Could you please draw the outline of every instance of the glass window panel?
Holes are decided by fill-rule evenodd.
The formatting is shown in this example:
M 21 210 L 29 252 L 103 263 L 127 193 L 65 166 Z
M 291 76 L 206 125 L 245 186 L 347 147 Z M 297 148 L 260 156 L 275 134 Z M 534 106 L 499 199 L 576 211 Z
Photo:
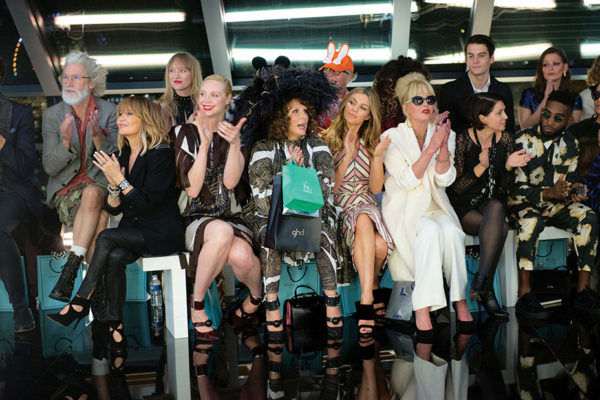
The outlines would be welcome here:
M 318 68 L 323 65 L 322 60 L 326 57 L 327 45 L 332 40 L 338 47 L 347 42 L 350 48 L 349 54 L 361 80 L 374 73 L 390 58 L 391 21 L 392 1 L 356 1 L 334 2 L 298 1 L 291 2 L 260 0 L 232 0 L 224 1 L 226 16 L 228 37 L 232 56 L 232 73 L 234 78 L 251 78 L 255 71 L 251 64 L 252 57 L 263 56 L 271 65 L 277 56 L 286 55 L 294 65 L 299 65 L 309 68 Z M 286 16 L 282 19 L 256 20 L 260 18 L 266 18 L 266 12 L 256 17 L 239 15 L 240 11 L 268 10 Z M 294 8 L 291 19 L 287 19 L 284 9 Z M 230 21 L 233 18 L 250 20 L 236 22 Z M 331 7 L 322 10 L 316 7 Z
M 415 57 L 422 61 L 429 66 L 444 64 L 464 63 L 463 48 L 468 33 L 471 9 L 467 6 L 456 6 L 431 2 L 426 0 L 412 1 L 409 49 L 409 56 Z M 451 5 L 457 3 L 449 1 Z M 435 67 L 431 70 L 440 69 Z
M 581 61 L 593 59 L 600 54 L 600 27 L 597 23 L 600 19 L 600 6 L 585 6 L 589 1 L 563 1 L 557 0 L 553 8 L 526 10 L 495 7 L 491 29 L 491 36 L 497 44 L 496 58 L 498 62 L 506 62 L 505 67 L 512 68 L 526 66 L 535 68 L 539 55 L 549 46 L 559 47 L 565 50 L 572 66 L 583 65 L 589 65 L 591 61 Z M 503 52 L 506 48 L 510 49 Z
M 204 75 L 212 73 L 212 67 L 200 1 L 184 0 L 180 1 L 148 0 L 132 4 L 128 7 L 125 2 L 121 7 L 112 1 L 104 0 L 92 2 L 47 0 L 38 4 L 45 23 L 46 36 L 53 52 L 59 59 L 74 49 L 86 50 L 91 56 L 125 56 L 111 65 L 107 61 L 103 63 L 109 71 L 109 82 L 149 81 L 163 81 L 166 62 L 172 54 L 178 51 L 188 51 L 200 61 Z M 71 25 L 69 29 L 58 25 L 57 17 L 68 15 L 84 15 L 89 17 L 95 14 L 107 13 L 115 14 L 115 18 L 124 13 L 149 13 L 151 12 L 183 12 L 185 20 L 177 22 L 165 22 L 133 23 L 133 17 L 129 17 L 126 22 L 117 24 L 101 24 Z M 125 66 L 139 55 L 154 55 L 141 61 L 141 65 L 133 66 Z M 159 20 L 163 21 L 167 18 L 163 16 Z
M 6 65 L 6 77 L 2 85 L 38 84 L 38 80 L 23 42 L 22 42 L 14 22 L 5 2 L 2 2 L 0 9 L 0 35 L 3 44 L 0 49 L 0 54 Z

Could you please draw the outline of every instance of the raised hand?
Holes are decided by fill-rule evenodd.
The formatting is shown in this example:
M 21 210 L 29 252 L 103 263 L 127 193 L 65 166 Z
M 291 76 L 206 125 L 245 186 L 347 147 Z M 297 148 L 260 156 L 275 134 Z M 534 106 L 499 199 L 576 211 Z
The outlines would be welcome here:
M 110 186 L 116 187 L 119 183 L 123 181 L 124 177 L 124 168 L 121 167 L 117 158 L 113 153 L 111 157 L 102 150 L 94 153 L 93 155 L 95 159 L 93 162 L 104 174 L 109 182 Z
M 505 165 L 507 170 L 514 168 L 521 167 L 525 166 L 534 156 L 530 154 L 524 149 L 511 153 L 508 158 Z
M 344 138 L 344 142 L 343 143 L 346 157 L 350 159 L 354 159 L 358 152 L 358 148 L 357 144 L 358 140 L 358 133 L 353 130 L 349 130 L 346 134 Z
M 382 140 L 378 143 L 374 151 L 373 156 L 376 158 L 381 158 L 389 146 L 391 142 L 391 137 L 388 135 Z
M 298 166 L 304 166 L 304 158 L 301 147 L 296 146 L 289 146 L 288 149 L 290 153 L 290 158 L 288 162 L 294 161 Z
M 240 134 L 241 128 L 247 119 L 244 116 L 235 126 L 229 122 L 225 121 L 220 122 L 218 128 L 217 133 L 231 145 L 240 145 Z
M 444 111 L 444 112 L 440 114 L 436 114 L 434 117 L 434 123 L 435 125 L 439 125 L 443 123 L 449 116 L 450 112 L 448 111 Z
M 479 155 L 479 161 L 481 166 L 487 169 L 489 166 L 489 147 L 482 145 L 481 147 L 482 151 Z
M 100 136 L 102 132 L 99 121 L 99 117 L 98 110 L 94 110 L 96 111 L 92 112 L 89 120 L 87 130 L 92 138 Z
M 69 149 L 74 130 L 73 129 L 73 125 L 74 118 L 70 113 L 65 114 L 65 118 L 61 124 L 59 128 L 62 136 L 62 143 L 65 148 Z

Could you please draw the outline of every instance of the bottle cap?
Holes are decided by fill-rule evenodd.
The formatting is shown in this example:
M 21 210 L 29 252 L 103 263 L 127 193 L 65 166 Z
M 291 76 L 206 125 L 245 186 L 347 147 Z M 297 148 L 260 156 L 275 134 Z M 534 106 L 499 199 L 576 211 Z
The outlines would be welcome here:
M 152 275 L 152 279 L 158 279 L 158 275 L 154 274 Z

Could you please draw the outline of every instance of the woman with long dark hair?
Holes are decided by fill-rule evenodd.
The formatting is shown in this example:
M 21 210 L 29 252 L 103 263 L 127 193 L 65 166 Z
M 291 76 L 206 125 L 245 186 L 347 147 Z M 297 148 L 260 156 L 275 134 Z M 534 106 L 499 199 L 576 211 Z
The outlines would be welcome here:
M 548 97 L 552 91 L 559 90 L 570 91 L 571 73 L 569 69 L 567 56 L 564 50 L 554 47 L 550 47 L 543 52 L 540 57 L 537 64 L 536 73 L 532 88 L 526 89 L 521 93 L 518 112 L 519 122 L 521 129 L 529 128 L 539 124 L 542 110 L 545 106 Z M 582 98 L 577 94 L 572 116 L 573 122 L 577 122 L 581 120 L 582 112 Z

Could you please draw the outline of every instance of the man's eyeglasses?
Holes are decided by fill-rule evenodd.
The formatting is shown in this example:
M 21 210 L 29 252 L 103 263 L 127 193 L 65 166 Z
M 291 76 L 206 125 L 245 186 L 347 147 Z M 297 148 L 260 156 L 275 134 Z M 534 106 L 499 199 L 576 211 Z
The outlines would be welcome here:
M 566 118 L 566 116 L 562 114 L 555 114 L 553 115 L 550 111 L 546 110 L 543 110 L 541 114 L 541 117 L 548 120 L 549 119 L 553 116 L 554 121 L 557 123 L 562 123 Z
M 600 97 L 600 91 L 592 91 L 591 94 L 591 96 L 594 101 L 599 99 Z
M 338 76 L 341 74 L 350 74 L 350 72 L 348 71 L 337 71 L 329 68 L 325 68 L 323 71 L 323 73 L 327 76 Z
M 82 78 L 83 79 L 87 79 L 92 78 L 87 76 L 82 76 L 78 74 L 69 75 L 65 74 L 61 75 L 60 74 L 58 78 L 61 83 L 61 84 L 67 82 L 71 79 L 75 82 L 80 82 Z
M 436 104 L 437 100 L 436 96 L 432 95 L 424 98 L 421 96 L 415 96 L 407 101 L 406 100 L 406 104 L 408 104 L 412 102 L 414 105 L 419 106 L 423 104 L 425 101 L 428 105 L 432 105 Z

